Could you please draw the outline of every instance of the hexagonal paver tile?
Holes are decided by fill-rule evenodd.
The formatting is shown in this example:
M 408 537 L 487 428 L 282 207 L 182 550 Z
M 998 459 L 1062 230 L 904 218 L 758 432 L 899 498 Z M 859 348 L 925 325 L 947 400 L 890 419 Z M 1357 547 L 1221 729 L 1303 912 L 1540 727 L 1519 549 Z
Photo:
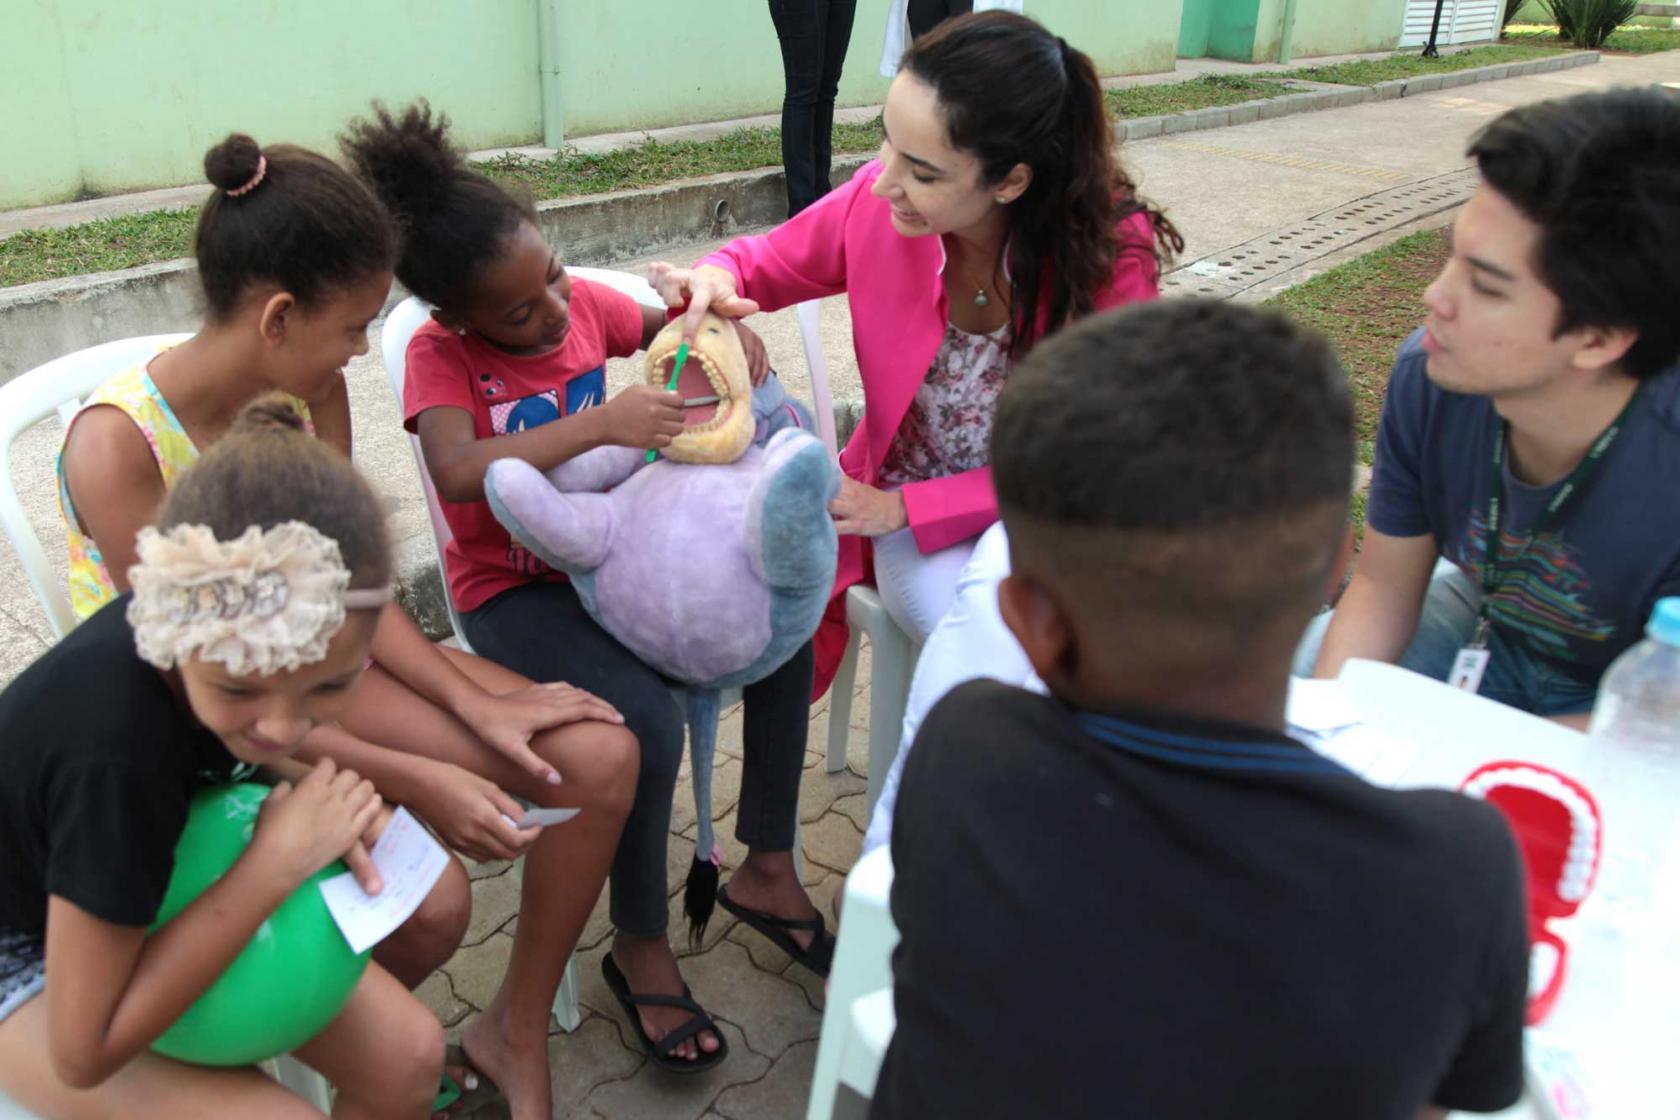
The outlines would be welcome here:
M 449 976 L 444 971 L 436 971 L 415 990 L 416 997 L 431 1010 L 446 1027 L 461 1022 L 473 1009 L 456 996 L 451 986 Z
M 480 944 L 498 930 L 505 926 L 518 914 L 522 885 L 518 867 L 509 867 L 503 874 L 471 880 L 472 917 L 462 944 L 469 947 Z
M 715 1069 L 696 1074 L 672 1074 L 646 1059 L 632 1076 L 597 1085 L 588 1096 L 588 1107 L 610 1120 L 694 1120 L 707 1111 L 720 1093 L 730 1088 L 760 1079 L 770 1067 L 770 1062 L 747 1047 L 739 1027 L 721 1020 L 720 1027 L 730 1047 L 729 1057 Z
M 476 1009 L 487 1007 L 501 982 L 513 944 L 512 936 L 497 931 L 479 945 L 459 949 L 445 967 L 452 988 L 457 997 Z
M 830 774 L 824 766 L 816 766 L 802 772 L 799 796 L 800 819 L 802 823 L 814 822 L 830 810 L 840 798 L 864 794 L 867 789 L 867 781 L 847 769 Z
M 870 811 L 866 792 L 859 793 L 837 798 L 831 806 L 832 810 L 849 818 L 860 830 L 867 832 L 868 828 Z M 867 783 L 857 778 L 858 782 L 866 788 Z
M 843 873 L 848 872 L 860 854 L 863 836 L 862 830 L 845 814 L 831 812 L 815 822 L 802 827 L 801 840 L 808 863 L 815 863 Z
M 807 1107 L 817 1047 L 816 1041 L 794 1045 L 777 1060 L 768 1073 L 756 1082 L 727 1089 L 717 1098 L 716 1109 L 727 1120 L 786 1120 L 804 1115 Z
M 727 939 L 708 953 L 683 961 L 683 971 L 696 999 L 716 1017 L 724 1017 L 740 1026 L 753 1050 L 769 1057 L 778 1056 L 795 1043 L 817 1037 L 821 1022 L 796 984 L 755 968 L 745 948 Z
M 632 1076 L 646 1060 L 643 1056 L 623 1047 L 616 1024 L 600 1016 L 589 1016 L 576 1032 L 553 1036 L 548 1043 L 554 1117 L 587 1116 L 592 1106 L 588 1103 L 590 1095 L 603 1084 Z

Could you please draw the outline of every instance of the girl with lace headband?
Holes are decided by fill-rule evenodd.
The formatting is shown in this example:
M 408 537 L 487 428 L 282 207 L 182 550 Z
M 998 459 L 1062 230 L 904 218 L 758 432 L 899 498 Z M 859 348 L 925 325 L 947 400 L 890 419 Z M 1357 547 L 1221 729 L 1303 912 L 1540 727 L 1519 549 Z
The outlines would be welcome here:
M 207 317 L 198 333 L 118 376 L 95 393 L 72 423 L 60 460 L 60 505 L 70 542 L 72 602 L 84 617 L 126 589 L 137 536 L 181 471 L 222 436 L 241 407 L 266 390 L 283 390 L 320 439 L 348 455 L 352 438 L 344 367 L 368 349 L 368 329 L 389 295 L 396 249 L 391 219 L 374 195 L 334 161 L 292 145 L 259 145 L 237 133 L 208 151 L 204 170 L 216 188 L 200 214 L 195 246 Z M 548 1080 L 546 1029 L 554 991 L 606 877 L 637 779 L 636 747 L 612 707 L 578 688 L 533 683 L 481 657 L 432 645 L 399 607 L 382 613 L 373 643 L 374 663 L 337 724 L 313 729 L 299 748 L 303 758 L 328 757 L 369 777 L 387 800 L 407 806 L 457 852 L 476 860 L 510 860 L 526 854 L 516 951 L 482 1029 L 450 1063 L 459 1078 L 475 1082 L 469 1063 L 498 1083 Z M 470 918 L 471 896 L 464 868 L 454 863 L 415 916 L 376 950 L 375 959 L 411 988 L 454 954 Z M 524 816 L 520 802 L 584 810 L 562 828 L 516 830 L 504 819 Z
M 343 716 L 365 671 L 381 608 L 391 600 L 391 559 L 379 501 L 343 456 L 302 432 L 301 420 L 284 398 L 268 397 L 245 409 L 232 431 L 178 480 L 153 527 L 141 532 L 125 592 L 53 647 L 0 693 L 0 964 L 0 1092 L 43 1116 L 172 1115 L 299 1116 L 302 1103 L 255 1070 L 198 1067 L 157 1056 L 148 1048 L 216 980 L 285 898 L 320 868 L 342 856 L 370 890 L 378 882 L 362 844 L 383 808 L 372 783 L 327 757 L 307 766 L 294 757 L 309 732 Z M 369 966 L 337 1018 L 295 1053 L 337 1086 L 336 1116 L 418 1117 L 429 1111 L 445 1054 L 441 1025 L 399 980 L 376 964 Z M 152 933 L 193 793 L 256 768 L 283 778 L 265 801 L 249 845 L 229 871 L 171 920 Z

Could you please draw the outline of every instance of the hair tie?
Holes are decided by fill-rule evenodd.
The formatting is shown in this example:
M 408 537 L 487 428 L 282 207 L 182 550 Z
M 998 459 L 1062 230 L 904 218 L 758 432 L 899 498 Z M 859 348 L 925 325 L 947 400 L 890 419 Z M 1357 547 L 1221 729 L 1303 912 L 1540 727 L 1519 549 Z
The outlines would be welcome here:
M 259 154 L 259 160 L 255 172 L 247 182 L 237 188 L 225 191 L 227 197 L 240 197 L 249 193 L 259 185 L 265 177 L 267 164 L 265 156 Z

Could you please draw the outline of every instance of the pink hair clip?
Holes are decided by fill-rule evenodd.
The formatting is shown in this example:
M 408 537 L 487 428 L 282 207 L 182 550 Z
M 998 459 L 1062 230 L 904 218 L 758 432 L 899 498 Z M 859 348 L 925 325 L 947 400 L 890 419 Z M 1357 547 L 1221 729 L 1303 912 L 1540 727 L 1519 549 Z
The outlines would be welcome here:
M 263 180 L 266 173 L 266 157 L 259 155 L 259 160 L 256 170 L 250 179 L 239 187 L 225 192 L 228 197 L 240 197 L 252 192 Z

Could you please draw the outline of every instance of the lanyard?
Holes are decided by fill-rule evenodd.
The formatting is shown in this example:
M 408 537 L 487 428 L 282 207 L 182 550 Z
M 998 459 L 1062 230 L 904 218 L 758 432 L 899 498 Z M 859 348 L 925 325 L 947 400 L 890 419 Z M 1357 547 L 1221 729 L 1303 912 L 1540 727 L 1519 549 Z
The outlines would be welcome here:
M 1509 423 L 1501 419 L 1493 444 L 1482 579 L 1483 597 L 1478 613 L 1478 623 L 1472 647 L 1485 648 L 1490 625 L 1488 616 L 1493 597 L 1500 584 L 1499 558 L 1504 490 L 1503 470 L 1509 437 Z M 1513 567 L 1525 557 L 1537 539 L 1545 532 L 1614 444 L 1639 396 L 1642 383 L 1635 390 L 1618 415 L 1591 446 L 1583 459 L 1568 476 L 1548 503 L 1533 528 L 1528 541 L 1508 565 Z

